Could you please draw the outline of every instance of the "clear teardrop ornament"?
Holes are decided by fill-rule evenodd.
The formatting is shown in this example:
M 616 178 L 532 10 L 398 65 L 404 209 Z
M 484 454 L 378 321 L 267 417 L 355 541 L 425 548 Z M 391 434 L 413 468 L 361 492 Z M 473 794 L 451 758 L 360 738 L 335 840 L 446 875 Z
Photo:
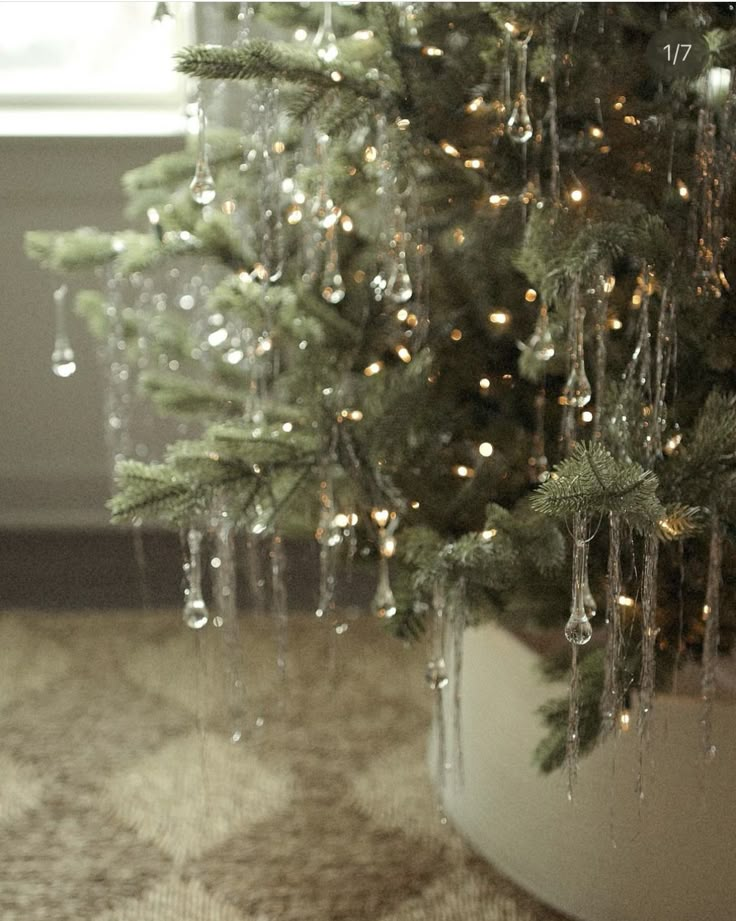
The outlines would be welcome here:
M 529 112 L 526 95 L 521 92 L 518 96 L 506 125 L 506 132 L 508 137 L 514 142 L 518 144 L 526 144 L 531 138 L 533 134 L 533 127 Z
M 593 631 L 587 615 L 582 605 L 582 598 L 581 603 L 573 610 L 565 626 L 564 632 L 566 638 L 570 643 L 578 646 L 587 644 L 592 637 Z
M 209 164 L 206 133 L 207 133 L 207 123 L 202 92 L 200 91 L 197 102 L 198 140 L 197 157 L 194 176 L 189 187 L 192 198 L 198 205 L 209 205 L 216 197 L 216 191 L 214 179 L 211 172 Z
M 585 578 L 582 588 L 582 603 L 587 617 L 590 618 L 595 616 L 597 612 L 597 603 L 590 588 L 587 572 Z
M 326 64 L 332 64 L 337 59 L 339 54 L 336 42 L 336 37 L 332 25 L 332 6 L 330 2 L 325 2 L 323 20 L 313 40 L 313 46 L 319 59 Z
M 189 559 L 184 568 L 189 583 L 185 592 L 186 598 L 183 613 L 183 622 L 192 629 L 200 629 L 208 623 L 209 613 L 202 594 L 202 584 L 201 547 L 203 535 L 201 531 L 191 527 L 187 534 L 187 542 L 189 554 Z
M 375 615 L 383 619 L 389 619 L 395 616 L 397 609 L 396 601 L 390 584 L 388 559 L 382 555 L 379 559 L 379 572 L 377 588 L 372 603 L 372 609 Z
M 214 179 L 210 170 L 207 159 L 198 159 L 195 168 L 195 174 L 189 186 L 192 198 L 196 204 L 207 205 L 214 201 L 216 194 L 216 189 Z
M 592 389 L 586 374 L 584 362 L 580 361 L 579 365 L 573 367 L 566 383 L 563 393 L 563 398 L 565 405 L 580 408 L 584 407 L 590 402 L 592 395 Z
M 394 303 L 399 304 L 404 304 L 411 299 L 413 292 L 411 280 L 403 260 L 399 260 L 397 264 L 396 269 L 387 287 L 387 294 Z
M 331 244 L 321 283 L 321 294 L 323 299 L 328 303 L 335 305 L 339 304 L 345 297 L 346 291 L 343 279 L 340 272 L 337 247 L 334 242 Z
M 425 675 L 426 682 L 429 688 L 434 691 L 440 691 L 449 685 L 449 677 L 446 664 L 445 659 L 441 657 L 435 660 L 430 660 L 427 664 Z
M 66 285 L 62 285 L 54 292 L 55 318 L 55 337 L 51 360 L 52 370 L 57 377 L 67 378 L 73 375 L 76 370 L 75 355 L 69 339 L 66 327 L 66 299 L 68 290 Z
M 548 313 L 546 305 L 541 306 L 534 332 L 531 337 L 528 344 L 537 360 L 547 362 L 555 355 L 555 345 L 551 332 L 549 322 Z

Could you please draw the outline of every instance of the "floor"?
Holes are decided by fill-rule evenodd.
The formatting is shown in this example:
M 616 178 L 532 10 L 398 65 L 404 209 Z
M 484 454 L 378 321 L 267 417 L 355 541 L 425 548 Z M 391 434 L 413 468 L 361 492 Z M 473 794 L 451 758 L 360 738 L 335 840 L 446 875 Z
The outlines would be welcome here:
M 384 634 L 376 620 L 347 611 L 342 634 L 309 614 L 290 618 L 285 672 L 275 665 L 284 644 L 268 617 L 241 616 L 241 642 L 211 624 L 197 632 L 183 627 L 177 611 L 37 612 L 26 610 L 0 615 L 0 917 L 5 921 L 377 921 L 561 921 L 560 916 L 536 904 L 470 852 L 443 819 L 426 772 L 426 749 L 430 720 L 430 693 L 422 679 L 425 652 L 420 646 L 407 647 Z

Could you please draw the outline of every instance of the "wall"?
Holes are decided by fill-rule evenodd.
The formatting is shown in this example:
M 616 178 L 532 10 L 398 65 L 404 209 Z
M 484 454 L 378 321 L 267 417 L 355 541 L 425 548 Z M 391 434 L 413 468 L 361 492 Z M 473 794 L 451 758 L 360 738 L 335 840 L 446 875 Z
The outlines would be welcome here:
M 32 138 L 0 138 L 2 229 L 0 236 L 0 523 L 0 527 L 57 527 L 106 525 L 107 519 L 104 503 L 110 492 L 109 464 L 104 441 L 102 397 L 103 375 L 96 363 L 94 343 L 81 322 L 71 318 L 71 335 L 77 358 L 78 373 L 64 381 L 51 374 L 50 361 L 54 335 L 52 293 L 60 280 L 28 260 L 23 251 L 23 236 L 27 229 L 68 229 L 88 225 L 111 230 L 125 228 L 120 175 L 164 152 L 181 148 L 182 139 L 174 137 Z

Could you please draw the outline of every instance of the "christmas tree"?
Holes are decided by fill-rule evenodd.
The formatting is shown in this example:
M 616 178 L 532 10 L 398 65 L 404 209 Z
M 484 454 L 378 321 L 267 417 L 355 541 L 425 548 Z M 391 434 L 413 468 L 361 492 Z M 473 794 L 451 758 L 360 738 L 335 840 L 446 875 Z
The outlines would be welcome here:
M 358 547 L 371 547 L 379 565 L 374 610 L 402 638 L 433 630 L 435 650 L 426 677 L 439 698 L 459 680 L 460 640 L 466 626 L 490 616 L 521 632 L 533 623 L 547 631 L 550 674 L 572 670 L 570 699 L 551 702 L 543 715 L 549 732 L 536 753 L 544 771 L 567 763 L 572 779 L 578 753 L 627 725 L 636 694 L 638 730 L 645 741 L 656 688 L 670 688 L 685 660 L 702 659 L 704 751 L 715 751 L 709 725 L 717 656 L 731 649 L 733 589 L 723 566 L 736 523 L 736 400 L 731 178 L 734 163 L 733 14 L 726 4 L 412 3 L 211 5 L 222 21 L 213 42 L 181 50 L 176 67 L 198 82 L 197 135 L 191 148 L 135 170 L 124 178 L 136 231 L 28 235 L 29 254 L 54 272 L 96 267 L 102 290 L 78 292 L 76 306 L 110 350 L 112 436 L 118 460 L 114 520 L 158 519 L 186 530 L 189 579 L 185 618 L 196 629 L 210 616 L 199 585 L 202 533 L 213 529 L 227 589 L 236 532 L 268 545 L 275 574 L 283 570 L 283 535 L 315 533 L 321 550 L 318 615 L 340 630 L 335 600 L 338 563 Z M 129 389 L 134 376 L 160 412 L 187 420 L 183 434 L 156 464 L 131 458 Z M 73 352 L 61 329 L 53 361 L 59 376 L 73 370 Z M 284 593 L 276 592 L 275 608 L 285 618 Z

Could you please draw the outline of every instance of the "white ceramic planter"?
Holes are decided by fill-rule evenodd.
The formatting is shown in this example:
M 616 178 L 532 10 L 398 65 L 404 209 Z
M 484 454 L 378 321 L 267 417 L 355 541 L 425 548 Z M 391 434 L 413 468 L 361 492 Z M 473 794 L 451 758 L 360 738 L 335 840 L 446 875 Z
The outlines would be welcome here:
M 645 798 L 640 801 L 636 792 L 638 749 L 635 728 L 581 760 L 574 801 L 568 803 L 563 773 L 543 777 L 530 759 L 543 730 L 536 710 L 549 697 L 567 693 L 565 686 L 549 684 L 539 676 L 537 655 L 507 632 L 493 624 L 467 630 L 464 643 L 463 714 L 465 783 L 459 790 L 450 776 L 444 792 L 447 815 L 472 846 L 496 867 L 542 901 L 582 921 L 733 921 L 736 917 L 736 706 L 732 699 L 715 704 L 714 735 L 719 754 L 706 764 L 701 753 L 700 731 L 701 703 L 697 698 L 659 696 L 656 701 L 653 731 L 645 768 Z

